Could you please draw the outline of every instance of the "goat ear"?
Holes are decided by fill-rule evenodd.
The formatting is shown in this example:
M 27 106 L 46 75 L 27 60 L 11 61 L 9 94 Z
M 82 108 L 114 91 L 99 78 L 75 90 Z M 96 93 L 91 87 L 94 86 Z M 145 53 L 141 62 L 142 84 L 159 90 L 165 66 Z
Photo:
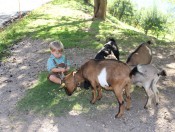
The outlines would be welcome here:
M 109 54 L 109 51 L 105 51 L 106 54 Z

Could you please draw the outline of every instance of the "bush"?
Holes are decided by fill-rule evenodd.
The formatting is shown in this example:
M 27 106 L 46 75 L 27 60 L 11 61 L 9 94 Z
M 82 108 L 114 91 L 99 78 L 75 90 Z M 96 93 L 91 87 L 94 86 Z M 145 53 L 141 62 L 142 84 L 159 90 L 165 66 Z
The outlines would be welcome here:
M 109 8 L 109 10 L 110 14 L 111 14 L 115 17 L 116 17 L 120 20 L 125 22 L 129 22 L 130 24 L 131 20 L 130 20 L 134 14 L 134 7 L 130 0 L 114 0 L 114 1 Z
M 144 30 L 145 34 L 148 34 L 149 29 L 153 34 L 157 36 L 157 39 L 159 35 L 164 33 L 165 31 L 166 33 L 167 18 L 164 14 L 159 11 L 158 13 L 157 8 L 152 9 L 154 10 L 146 11 L 145 15 L 142 15 L 145 17 L 143 17 L 141 22 L 141 26 Z

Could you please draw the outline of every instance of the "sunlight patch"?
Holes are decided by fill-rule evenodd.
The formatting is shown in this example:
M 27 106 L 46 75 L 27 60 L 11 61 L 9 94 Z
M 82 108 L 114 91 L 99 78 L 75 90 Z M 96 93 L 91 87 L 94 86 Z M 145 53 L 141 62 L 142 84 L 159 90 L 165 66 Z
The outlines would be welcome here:
M 170 112 L 168 108 L 160 108 L 157 113 L 156 113 L 158 118 L 157 119 L 156 123 L 157 127 L 160 127 L 161 129 L 162 125 L 163 123 L 163 126 L 168 127 L 170 122 L 173 120 L 173 116 L 171 112 Z
M 76 116 L 81 114 L 83 112 L 79 111 L 72 110 L 69 112 L 69 116 L 70 115 Z
M 102 104 L 102 105 L 97 106 L 97 109 L 101 111 L 104 110 L 108 109 L 109 107 L 110 106 L 106 104 Z
M 81 105 L 80 104 L 76 104 L 73 106 L 73 110 L 82 110 L 83 109 Z
M 146 123 L 147 121 L 147 117 L 145 116 L 141 116 L 140 118 L 141 122 Z
M 52 20 L 54 19 L 50 20 L 52 19 L 47 20 L 40 18 L 42 19 L 39 19 L 29 23 L 27 26 L 27 27 L 32 28 L 30 27 L 36 28 L 37 27 L 38 29 L 38 26 L 44 26 L 49 24 L 49 26 L 53 25 L 58 21 L 56 20 Z
M 21 79 L 25 77 L 25 74 L 22 74 L 20 75 L 16 78 Z
M 46 13 L 52 16 L 56 17 L 65 16 L 63 17 L 67 16 L 77 18 L 79 17 L 84 18 L 90 18 L 91 16 L 83 12 L 78 10 L 74 10 L 72 9 L 66 8 L 55 6 L 52 7 L 52 8 L 46 11 Z
M 166 64 L 166 67 L 170 68 L 175 69 L 175 63 L 169 63 L 171 64 Z
M 159 53 L 157 55 L 158 58 L 162 59 L 163 57 L 163 55 Z
M 75 115 L 73 116 L 81 114 L 82 112 L 86 112 L 85 108 L 84 110 L 83 107 L 79 104 L 75 104 L 72 109 L 69 113 L 71 115 Z
M 21 66 L 20 69 L 23 70 L 25 70 L 29 68 L 26 66 Z

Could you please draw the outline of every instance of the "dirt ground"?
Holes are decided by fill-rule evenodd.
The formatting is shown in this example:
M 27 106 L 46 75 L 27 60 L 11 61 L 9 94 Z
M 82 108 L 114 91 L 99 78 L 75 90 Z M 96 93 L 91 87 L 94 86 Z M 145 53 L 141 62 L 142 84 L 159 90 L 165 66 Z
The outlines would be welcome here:
M 101 112 L 95 110 L 93 113 L 83 114 L 79 114 L 73 111 L 69 112 L 66 116 L 59 117 L 49 116 L 44 116 L 31 113 L 22 113 L 17 111 L 16 107 L 16 103 L 24 96 L 26 91 L 36 82 L 39 72 L 46 70 L 46 62 L 49 56 L 49 53 L 44 51 L 48 48 L 47 43 L 40 40 L 33 40 L 28 38 L 23 40 L 19 43 L 15 45 L 11 48 L 12 55 L 8 57 L 7 62 L 0 62 L 0 132 L 60 132 L 115 132 L 117 131 L 122 132 L 129 131 L 138 132 L 142 131 L 151 132 L 155 131 L 160 132 L 171 132 L 175 131 L 175 100 L 175 56 L 173 55 L 174 49 L 169 49 L 167 50 L 159 48 L 153 49 L 153 64 L 160 69 L 165 69 L 168 75 L 167 77 L 163 77 L 159 80 L 158 87 L 160 94 L 160 103 L 157 107 L 153 105 L 153 108 L 146 110 L 143 108 L 146 98 L 144 91 L 140 90 L 142 92 L 132 92 L 131 96 L 132 98 L 132 107 L 130 111 L 126 111 L 123 117 L 119 119 L 114 119 L 115 112 L 118 110 L 118 104 L 116 109 L 116 107 L 111 107 L 106 110 Z M 82 64 L 87 60 L 94 57 L 96 52 L 89 50 L 82 50 L 78 49 L 66 49 L 67 56 L 71 61 L 72 64 L 78 64 L 78 66 Z

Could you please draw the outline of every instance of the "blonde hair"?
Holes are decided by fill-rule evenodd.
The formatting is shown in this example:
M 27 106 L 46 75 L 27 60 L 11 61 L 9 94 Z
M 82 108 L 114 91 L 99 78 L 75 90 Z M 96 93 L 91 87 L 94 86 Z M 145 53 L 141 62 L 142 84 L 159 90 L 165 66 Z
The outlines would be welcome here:
M 50 50 L 63 50 L 64 48 L 63 44 L 59 41 L 60 42 L 56 41 L 54 41 L 49 44 Z

